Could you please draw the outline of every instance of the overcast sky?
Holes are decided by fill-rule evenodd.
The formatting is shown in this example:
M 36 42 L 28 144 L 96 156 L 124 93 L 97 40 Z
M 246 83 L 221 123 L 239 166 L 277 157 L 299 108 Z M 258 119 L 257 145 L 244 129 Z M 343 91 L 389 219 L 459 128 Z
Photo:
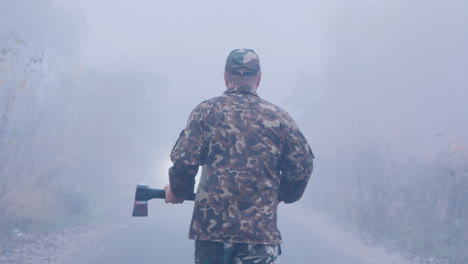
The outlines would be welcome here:
M 415 0 L 367 0 L 269 1 L 265 0 L 228 2 L 211 0 L 188 1 L 116 0 L 68 0 L 14 1 L 0 0 L 2 21 L 0 32 L 3 36 L 13 28 L 26 37 L 34 46 L 45 49 L 66 66 L 59 68 L 65 72 L 86 71 L 129 74 L 146 73 L 154 76 L 164 84 L 154 87 L 163 93 L 153 100 L 165 116 L 172 117 L 155 123 L 155 129 L 167 131 L 170 136 L 159 139 L 170 149 L 191 110 L 202 100 L 219 95 L 225 89 L 222 74 L 226 56 L 233 48 L 253 48 L 260 57 L 263 75 L 259 95 L 291 112 L 305 132 L 318 158 L 333 153 L 343 154 L 343 148 L 352 149 L 371 140 L 394 145 L 396 149 L 407 148 L 403 152 L 415 149 L 416 141 L 429 146 L 434 140 L 434 134 L 466 138 L 468 131 L 467 87 L 468 51 L 468 0 L 455 0 L 447 2 Z M 129 85 L 139 82 L 129 79 Z M 107 87 L 94 87 L 98 90 Z
M 262 86 L 267 87 L 261 92 L 273 97 L 280 97 L 283 89 L 287 95 L 293 83 L 297 81 L 299 71 L 319 73 L 327 50 L 323 45 L 322 36 L 328 19 L 323 13 L 334 5 L 328 1 L 297 1 L 293 2 L 273 1 L 237 1 L 229 4 L 222 1 L 152 1 L 146 0 L 131 2 L 121 0 L 113 1 L 91 1 L 85 0 L 75 4 L 81 9 L 86 22 L 87 30 L 83 40 L 82 53 L 83 62 L 92 67 L 101 68 L 138 70 L 152 72 L 167 78 L 174 83 L 173 89 L 196 89 L 201 91 L 200 98 L 215 95 L 214 89 L 218 86 L 220 93 L 224 87 L 222 73 L 226 56 L 232 49 L 245 47 L 255 49 L 261 58 L 264 76 Z

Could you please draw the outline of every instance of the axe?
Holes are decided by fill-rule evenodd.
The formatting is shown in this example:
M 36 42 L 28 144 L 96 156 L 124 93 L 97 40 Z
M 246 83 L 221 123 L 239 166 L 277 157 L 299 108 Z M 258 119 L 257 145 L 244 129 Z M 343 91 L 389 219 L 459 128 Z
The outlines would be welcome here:
M 144 217 L 148 216 L 148 201 L 154 198 L 161 199 L 165 199 L 165 190 L 159 189 L 153 189 L 146 185 L 142 184 L 137 184 L 136 189 L 135 195 L 135 199 L 132 216 L 137 217 Z M 190 195 L 184 200 L 188 200 L 195 201 L 195 193 Z

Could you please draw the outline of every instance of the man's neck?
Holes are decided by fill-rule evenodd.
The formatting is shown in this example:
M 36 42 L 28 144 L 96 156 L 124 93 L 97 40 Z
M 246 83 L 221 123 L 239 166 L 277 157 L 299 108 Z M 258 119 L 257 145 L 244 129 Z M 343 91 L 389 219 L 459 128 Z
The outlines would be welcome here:
M 227 88 L 226 92 L 234 92 L 238 91 L 243 92 L 247 92 L 251 93 L 256 94 L 257 87 L 247 86 L 232 86 Z

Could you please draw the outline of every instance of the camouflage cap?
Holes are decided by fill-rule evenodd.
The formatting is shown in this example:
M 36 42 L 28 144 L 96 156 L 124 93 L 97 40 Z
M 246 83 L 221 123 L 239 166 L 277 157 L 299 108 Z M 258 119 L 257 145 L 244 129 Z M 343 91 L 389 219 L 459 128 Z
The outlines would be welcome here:
M 261 71 L 260 66 L 258 55 L 251 49 L 236 49 L 231 51 L 226 61 L 225 70 L 232 74 L 243 76 L 251 76 L 255 75 Z

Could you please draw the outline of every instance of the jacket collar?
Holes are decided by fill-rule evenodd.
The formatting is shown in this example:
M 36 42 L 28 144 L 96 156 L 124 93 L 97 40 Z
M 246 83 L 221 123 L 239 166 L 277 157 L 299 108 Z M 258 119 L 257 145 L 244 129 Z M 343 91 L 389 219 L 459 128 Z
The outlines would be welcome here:
M 256 96 L 258 96 L 258 95 L 255 88 L 248 86 L 235 86 L 237 87 L 233 87 L 226 89 L 227 90 L 223 93 L 226 94 L 241 93 L 252 94 Z

